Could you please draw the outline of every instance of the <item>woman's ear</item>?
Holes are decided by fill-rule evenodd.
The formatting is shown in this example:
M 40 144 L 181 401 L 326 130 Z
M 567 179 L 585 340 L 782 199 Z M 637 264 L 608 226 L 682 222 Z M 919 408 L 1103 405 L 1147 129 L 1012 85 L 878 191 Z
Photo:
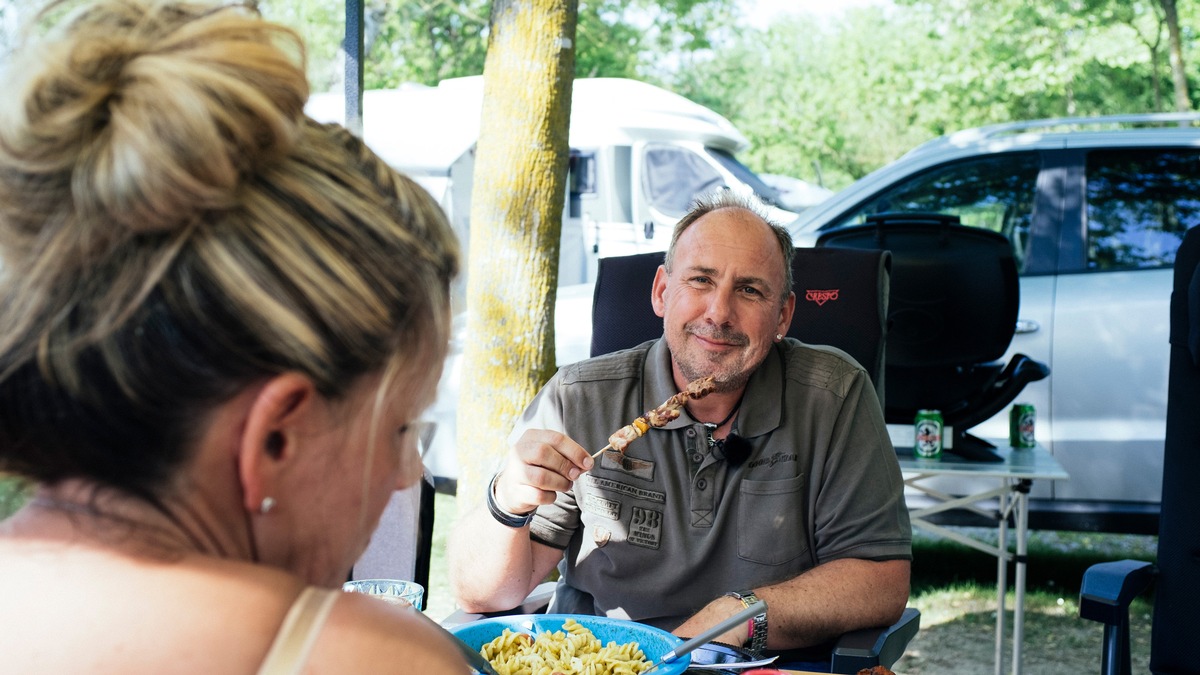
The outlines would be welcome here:
M 273 508 L 279 498 L 279 476 L 289 468 L 297 453 L 297 444 L 303 436 L 303 425 L 317 397 L 315 385 L 308 377 L 295 373 L 287 373 L 271 378 L 251 400 L 244 427 L 237 444 L 237 458 L 238 472 L 243 490 L 243 506 L 248 512 L 265 514 Z

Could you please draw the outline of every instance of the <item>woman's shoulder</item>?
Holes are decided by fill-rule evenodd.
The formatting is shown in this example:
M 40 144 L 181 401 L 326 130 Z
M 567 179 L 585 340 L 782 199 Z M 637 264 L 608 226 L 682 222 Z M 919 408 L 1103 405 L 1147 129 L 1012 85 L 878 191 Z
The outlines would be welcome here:
M 62 547 L 0 541 L 0 595 L 22 619 L 0 632 L 0 651 L 15 672 L 257 672 L 285 622 L 285 617 L 307 587 L 299 578 L 269 567 L 209 558 L 164 562 L 134 561 L 108 551 L 76 550 L 65 555 Z M 413 611 L 399 612 L 372 598 L 330 590 L 334 597 L 324 624 L 318 627 L 309 660 L 315 671 L 383 673 L 395 672 L 466 673 L 448 634 Z M 43 639 L 48 629 L 61 638 L 54 643 L 74 645 L 71 650 L 55 649 Z
M 333 605 L 324 628 L 314 646 L 311 663 L 315 671 L 321 671 L 324 664 L 329 671 L 384 673 L 419 673 L 461 675 L 469 671 L 450 634 L 414 608 L 391 605 L 361 594 L 346 593 L 341 595 Z
M 15 672 L 118 672 L 134 663 L 137 671 L 253 672 L 274 635 L 289 604 L 304 584 L 281 573 L 263 573 L 254 566 L 140 559 L 109 550 L 12 540 L 0 544 L 0 567 L 7 570 L 0 580 L 0 593 L 23 620 L 10 624 L 0 636 L 0 651 Z M 43 638 L 49 630 L 59 638 L 53 644 L 72 644 L 70 651 L 56 648 Z

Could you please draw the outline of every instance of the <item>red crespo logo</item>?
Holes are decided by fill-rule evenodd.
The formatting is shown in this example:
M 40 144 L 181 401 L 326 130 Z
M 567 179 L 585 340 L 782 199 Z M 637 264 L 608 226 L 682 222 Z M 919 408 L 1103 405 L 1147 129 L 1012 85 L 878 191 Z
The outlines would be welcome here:
M 840 289 L 822 290 L 816 290 L 810 289 L 806 291 L 805 297 L 806 301 L 815 302 L 819 307 L 831 300 L 837 301 Z

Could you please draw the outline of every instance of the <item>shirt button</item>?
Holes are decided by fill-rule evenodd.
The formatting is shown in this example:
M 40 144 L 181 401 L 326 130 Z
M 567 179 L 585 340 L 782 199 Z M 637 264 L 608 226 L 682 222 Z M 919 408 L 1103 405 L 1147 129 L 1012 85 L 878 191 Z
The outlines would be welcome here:
M 706 489 L 707 485 L 707 480 L 702 478 L 698 480 L 696 485 L 698 489 L 702 491 Z
M 693 462 L 698 463 L 702 462 L 704 456 L 699 453 L 694 453 L 692 457 Z
M 695 437 L 696 435 L 696 431 L 692 428 L 688 428 L 686 431 L 686 435 L 690 438 Z

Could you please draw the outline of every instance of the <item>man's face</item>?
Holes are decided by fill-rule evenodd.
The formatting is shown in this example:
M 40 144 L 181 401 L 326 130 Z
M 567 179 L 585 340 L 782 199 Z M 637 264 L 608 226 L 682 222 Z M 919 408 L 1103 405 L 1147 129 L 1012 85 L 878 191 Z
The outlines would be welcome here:
M 785 334 L 794 309 L 794 296 L 785 285 L 785 273 L 777 239 L 762 219 L 741 208 L 723 208 L 704 215 L 683 233 L 676 244 L 672 271 L 668 276 L 661 267 L 656 277 L 652 297 L 656 314 L 664 318 L 665 336 L 673 358 L 676 375 L 683 383 L 708 375 L 716 376 L 719 390 L 738 390 L 765 358 L 777 334 Z

